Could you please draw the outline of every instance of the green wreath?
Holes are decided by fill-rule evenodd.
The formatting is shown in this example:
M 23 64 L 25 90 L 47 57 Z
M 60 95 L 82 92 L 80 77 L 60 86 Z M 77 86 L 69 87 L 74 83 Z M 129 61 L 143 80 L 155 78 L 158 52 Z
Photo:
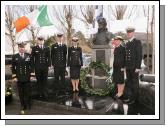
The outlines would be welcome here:
M 114 83 L 112 82 L 112 78 L 111 74 L 112 75 L 110 70 L 111 68 L 107 65 L 106 64 L 99 61 L 97 62 L 91 62 L 87 68 L 83 69 L 81 69 L 80 80 L 81 84 L 81 88 L 85 90 L 86 92 L 87 93 L 93 95 L 105 96 L 109 94 L 114 88 Z M 107 82 L 107 87 L 105 89 L 95 88 L 90 88 L 86 81 L 86 76 L 90 71 L 92 69 L 96 69 L 98 68 L 104 70 L 108 75 L 106 82 Z

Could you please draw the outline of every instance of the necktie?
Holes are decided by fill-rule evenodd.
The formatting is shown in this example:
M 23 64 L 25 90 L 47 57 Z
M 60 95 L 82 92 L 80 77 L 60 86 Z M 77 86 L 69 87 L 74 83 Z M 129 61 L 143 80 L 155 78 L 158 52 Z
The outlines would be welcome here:
M 21 57 L 24 58 L 24 54 L 22 53 L 21 52 Z
M 130 42 L 130 40 L 128 40 L 127 43 L 128 45 Z

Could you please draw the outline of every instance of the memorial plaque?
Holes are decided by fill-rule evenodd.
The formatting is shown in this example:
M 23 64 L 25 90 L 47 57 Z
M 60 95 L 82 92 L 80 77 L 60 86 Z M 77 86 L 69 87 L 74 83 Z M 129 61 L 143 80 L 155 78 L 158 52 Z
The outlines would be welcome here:
M 94 82 L 94 88 L 99 88 L 103 89 L 107 87 L 106 83 L 106 79 L 97 79 L 99 78 L 96 79 L 95 77 Z
M 104 64 L 105 62 L 105 50 L 96 50 L 96 62 L 99 61 L 103 62 Z

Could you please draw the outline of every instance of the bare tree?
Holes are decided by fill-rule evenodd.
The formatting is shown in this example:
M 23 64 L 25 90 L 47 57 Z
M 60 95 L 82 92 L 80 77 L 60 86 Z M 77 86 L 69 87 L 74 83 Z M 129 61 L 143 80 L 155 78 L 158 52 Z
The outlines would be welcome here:
M 86 24 L 87 29 L 91 29 L 88 27 L 94 28 L 95 26 L 95 5 L 87 5 L 85 6 L 80 6 L 80 12 L 78 13 L 79 15 L 76 16 L 76 18 L 83 22 L 84 22 L 85 26 Z M 90 45 L 88 46 L 92 45 L 92 43 L 93 33 L 90 37 Z M 86 43 L 86 40 L 85 43 L 87 44 L 89 43 Z M 81 13 L 81 15 L 79 14 Z
M 155 29 L 154 31 L 155 26 L 154 28 L 155 22 L 155 15 L 154 17 L 155 13 L 155 7 L 156 6 L 152 5 L 152 12 L 151 25 L 151 39 L 153 43 L 152 44 L 153 49 L 152 52 L 153 50 L 152 55 L 152 72 L 154 75 L 155 71 L 155 42 L 154 37 L 155 31 L 154 33 Z
M 134 16 L 135 11 L 138 10 L 138 6 L 137 5 L 133 5 L 132 8 L 127 9 L 129 8 L 127 8 L 126 12 L 128 12 L 127 16 L 128 20 L 133 14 Z
M 17 40 L 23 33 L 22 32 L 18 33 L 20 34 L 16 33 L 13 23 L 13 21 L 14 21 L 19 17 L 22 15 L 25 15 L 35 10 L 36 8 L 37 10 L 37 6 L 33 5 L 22 6 L 18 6 L 20 5 L 14 6 L 15 5 L 9 6 L 10 5 L 6 6 L 5 11 L 5 22 L 6 30 L 5 35 L 9 37 L 11 41 L 12 44 L 11 44 L 13 52 L 13 54 L 15 53 L 16 39 L 17 36 Z M 32 26 L 26 28 L 31 32 L 32 38 L 32 42 L 34 42 L 38 33 L 40 29 L 41 28 L 35 28 Z
M 150 54 L 149 50 L 150 52 L 149 47 L 149 23 L 150 19 L 149 21 L 150 14 L 150 10 L 148 5 L 147 12 L 147 62 L 146 62 L 148 66 L 149 64 L 149 52 Z
M 14 8 L 17 6 L 8 6 L 10 5 L 6 6 L 5 11 L 5 24 L 6 28 L 5 35 L 6 35 L 10 38 L 12 45 L 11 43 L 12 46 L 13 54 L 15 53 L 15 49 L 16 41 L 15 43 L 16 39 L 16 34 L 14 30 L 13 22 L 16 16 L 14 15 L 17 14 L 13 12 L 15 12 Z
M 54 6 L 54 13 L 57 19 L 61 25 L 62 28 L 60 29 L 65 30 L 66 33 L 67 31 L 67 39 L 68 45 L 71 45 L 72 31 L 73 31 L 72 26 L 74 16 L 75 18 L 76 12 L 75 7 L 71 5 L 66 5 L 62 6 L 62 9 L 58 8 L 60 9 L 56 9 Z
M 109 6 L 111 10 L 112 14 L 116 19 L 117 20 L 122 20 L 127 9 L 127 5 L 117 5 L 113 7 L 111 6 Z
M 113 15 L 114 19 L 112 20 L 122 20 L 126 18 L 128 19 L 135 13 L 133 12 L 137 9 L 137 5 L 136 7 L 135 5 L 131 7 L 126 5 L 114 5 L 116 6 L 109 5 L 108 8 L 109 12 L 111 9 L 111 14 Z
M 29 26 L 26 28 L 30 31 L 31 35 L 32 44 L 35 45 L 35 42 L 38 34 L 40 30 L 40 27 Z M 37 9 L 38 9 L 38 6 L 36 5 L 26 5 L 23 9 L 22 7 L 22 11 L 26 14 L 25 15 L 32 12 Z
M 146 66 L 148 66 L 150 72 L 153 73 L 154 73 L 155 65 L 155 46 L 154 33 L 155 35 L 154 28 L 154 24 L 155 26 L 154 21 L 155 23 L 154 19 L 155 21 L 154 13 L 155 9 L 154 11 L 154 5 L 150 6 L 143 6 L 143 8 L 144 16 L 147 17 L 147 27 L 146 31 L 147 35 L 147 50 L 146 54 L 147 58 L 146 56 L 144 63 L 145 61 Z
M 32 36 L 31 40 L 32 38 L 32 44 L 35 45 L 35 42 L 38 34 L 40 30 L 39 26 L 38 28 L 37 28 L 33 26 L 29 26 L 27 29 L 31 32 L 31 38 Z
M 145 18 L 147 16 L 146 7 L 145 5 L 141 6 L 143 7 L 143 11 Z
M 79 15 L 76 16 L 76 18 L 85 23 L 85 24 L 88 28 L 89 23 L 90 24 L 93 26 L 94 25 L 95 9 L 94 5 L 87 5 L 85 6 L 80 6 L 80 10 L 82 15 L 82 17 Z

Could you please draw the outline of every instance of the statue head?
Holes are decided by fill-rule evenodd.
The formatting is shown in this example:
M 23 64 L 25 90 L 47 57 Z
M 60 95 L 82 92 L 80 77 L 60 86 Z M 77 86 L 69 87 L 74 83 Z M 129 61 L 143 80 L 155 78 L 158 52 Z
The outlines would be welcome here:
M 102 17 L 97 20 L 99 29 L 103 29 L 106 28 L 107 24 L 106 19 Z

